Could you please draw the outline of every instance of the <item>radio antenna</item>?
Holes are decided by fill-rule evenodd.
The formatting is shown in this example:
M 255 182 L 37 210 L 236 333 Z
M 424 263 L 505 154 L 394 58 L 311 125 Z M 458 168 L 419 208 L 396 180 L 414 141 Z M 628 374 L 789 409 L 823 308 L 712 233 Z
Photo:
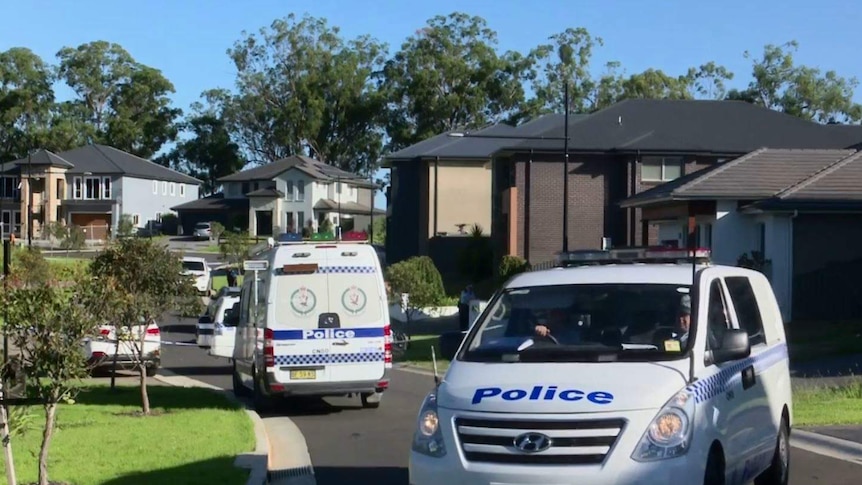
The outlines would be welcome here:
M 433 375 L 434 379 L 435 387 L 438 387 L 440 383 L 436 358 L 435 348 L 432 344 L 431 349 L 431 353 L 433 369 Z

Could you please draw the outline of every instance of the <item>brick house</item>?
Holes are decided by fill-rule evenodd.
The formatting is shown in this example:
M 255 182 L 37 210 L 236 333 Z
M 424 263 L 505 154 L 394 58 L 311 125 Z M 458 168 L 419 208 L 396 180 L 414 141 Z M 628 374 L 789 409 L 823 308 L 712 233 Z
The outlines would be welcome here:
M 862 266 L 862 173 L 862 150 L 760 149 L 728 162 L 695 172 L 640 193 L 623 201 L 620 206 L 641 209 L 642 219 L 658 227 L 659 240 L 686 247 L 691 226 L 699 228 L 694 235 L 699 246 L 711 248 L 715 263 L 736 265 L 743 256 L 752 257 L 754 252 L 760 253 L 759 268 L 770 281 L 785 320 L 837 320 L 858 318 L 862 313 L 862 288 L 856 283 Z
M 619 202 L 641 192 L 764 147 L 775 148 L 842 149 L 862 143 L 862 128 L 842 125 L 822 125 L 739 101 L 657 100 L 627 100 L 586 116 L 569 120 L 569 212 L 568 237 L 570 250 L 600 248 L 603 238 L 609 238 L 613 246 L 654 244 L 659 241 L 658 227 L 643 219 L 640 207 L 620 207 Z M 553 260 L 562 247 L 563 141 L 526 139 L 509 141 L 492 155 L 492 218 L 491 231 L 497 256 L 508 254 L 518 255 L 535 264 Z M 535 132 L 531 136 L 562 137 L 564 133 L 563 118 L 558 116 L 553 124 Z

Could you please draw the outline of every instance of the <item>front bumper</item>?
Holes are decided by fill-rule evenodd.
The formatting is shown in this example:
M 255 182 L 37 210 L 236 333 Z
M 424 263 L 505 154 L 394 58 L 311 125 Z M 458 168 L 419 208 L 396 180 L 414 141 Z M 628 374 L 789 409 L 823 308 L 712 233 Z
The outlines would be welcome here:
M 431 457 L 411 450 L 408 469 L 410 485 L 432 485 L 444 483 L 451 485 L 571 485 L 583 483 L 593 485 L 650 485 L 662 483 L 694 484 L 702 483 L 706 459 L 706 455 L 694 451 L 699 448 L 694 447 L 681 457 L 649 462 L 636 462 L 631 456 L 646 428 L 655 415 L 656 410 L 630 411 L 623 415 L 603 416 L 607 413 L 596 413 L 583 419 L 624 418 L 626 423 L 617 440 L 607 453 L 603 462 L 596 464 L 570 464 L 566 465 L 520 464 L 473 461 L 468 460 L 456 434 L 455 417 L 503 419 L 498 415 L 488 417 L 488 413 L 463 413 L 442 408 L 438 410 L 446 454 L 441 457 Z M 573 419 L 573 416 L 512 414 L 504 418 L 534 420 Z

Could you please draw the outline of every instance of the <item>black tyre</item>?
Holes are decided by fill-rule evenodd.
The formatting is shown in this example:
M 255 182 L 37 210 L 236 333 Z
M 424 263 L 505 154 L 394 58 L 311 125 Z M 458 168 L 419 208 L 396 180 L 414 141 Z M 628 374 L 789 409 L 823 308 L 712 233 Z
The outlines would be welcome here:
M 234 362 L 232 373 L 232 386 L 235 397 L 247 397 L 249 394 L 248 390 L 242 383 L 237 372 L 236 365 Z
M 725 485 L 725 472 L 724 459 L 721 451 L 716 447 L 711 450 L 707 462 L 705 469 L 704 481 L 704 485 Z
M 382 398 L 383 393 L 376 393 L 364 393 L 360 395 L 362 406 L 363 408 L 367 408 L 374 409 L 379 408 Z
M 152 366 L 147 366 L 145 372 L 147 377 L 154 377 L 157 375 L 158 367 L 154 365 L 150 365 Z
M 253 383 L 253 396 L 252 396 L 254 408 L 258 413 L 267 413 L 273 411 L 273 401 L 272 397 L 268 396 L 263 393 L 261 378 L 257 375 L 255 370 L 253 369 L 252 373 Z
M 790 453 L 789 448 L 789 431 L 785 420 L 782 421 L 776 441 L 776 446 L 770 467 L 754 480 L 755 485 L 787 485 L 789 481 Z

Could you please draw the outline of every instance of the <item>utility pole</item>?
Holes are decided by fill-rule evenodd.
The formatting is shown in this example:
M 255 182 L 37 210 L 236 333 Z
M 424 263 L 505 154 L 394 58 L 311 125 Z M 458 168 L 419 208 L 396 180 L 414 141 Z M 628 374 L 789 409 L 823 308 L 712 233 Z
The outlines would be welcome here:
M 568 215 L 569 199 L 568 201 L 569 189 L 569 154 L 568 150 L 569 142 L 569 82 L 566 78 L 564 89 L 564 153 L 563 196 L 563 220 L 562 229 L 563 233 L 562 246 L 562 252 L 565 253 L 568 251 L 568 226 L 569 220 Z
M 33 206 L 33 190 L 32 183 L 33 179 L 32 174 L 32 155 L 31 150 L 28 146 L 28 179 L 27 190 L 28 194 L 27 209 L 27 221 L 28 243 L 28 247 L 32 247 L 33 223 L 32 204 Z

